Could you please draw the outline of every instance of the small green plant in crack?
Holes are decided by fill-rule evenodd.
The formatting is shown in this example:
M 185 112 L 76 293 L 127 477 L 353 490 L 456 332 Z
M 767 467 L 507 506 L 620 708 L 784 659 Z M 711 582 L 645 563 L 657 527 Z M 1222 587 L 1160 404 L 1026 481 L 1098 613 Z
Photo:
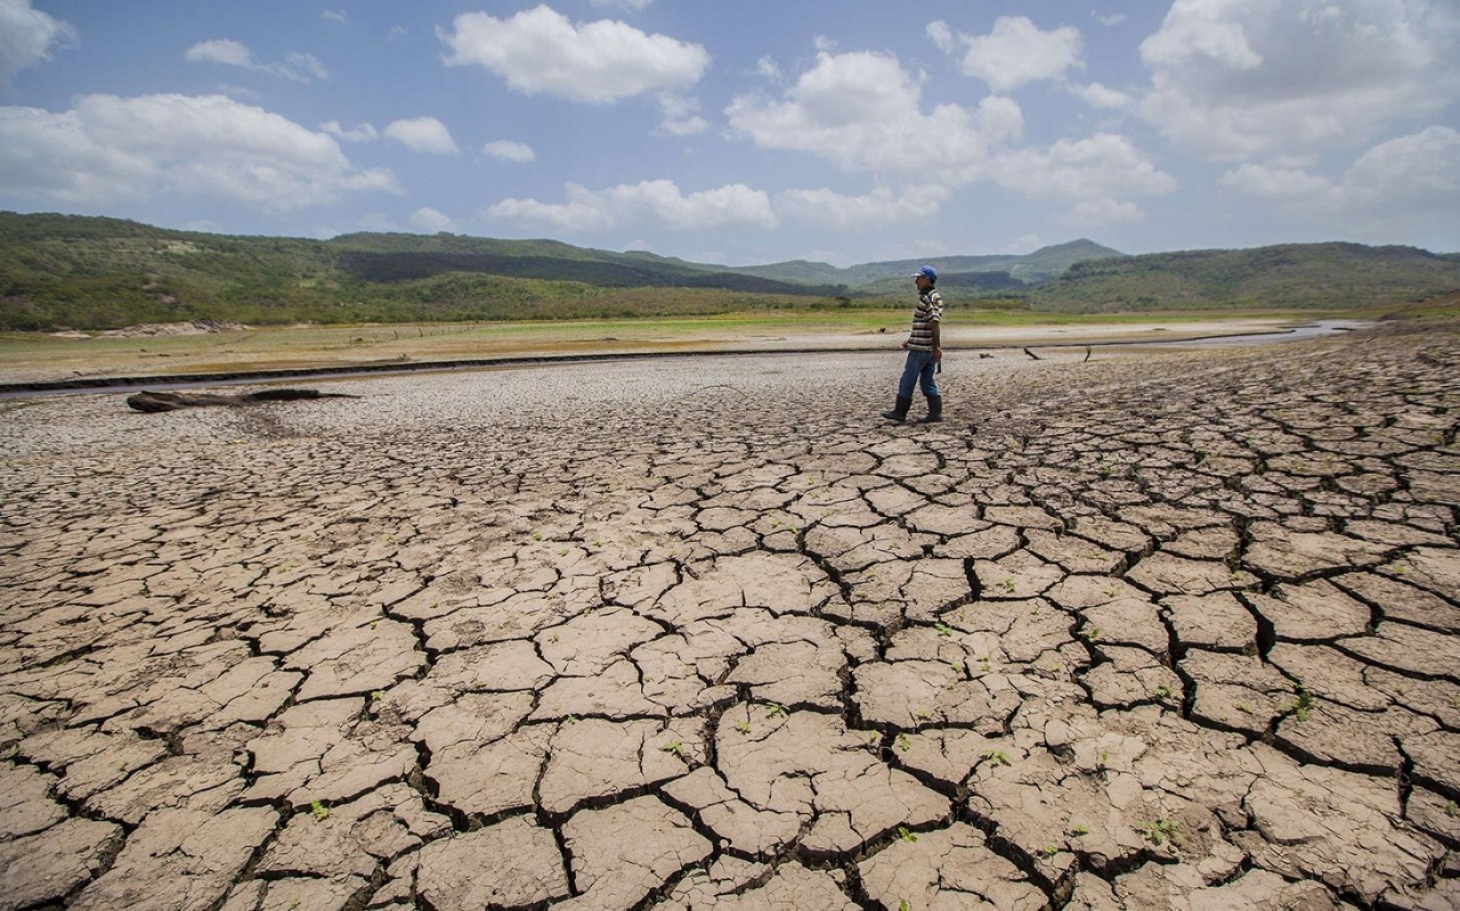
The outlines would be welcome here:
M 955 631 L 952 627 L 942 622 L 936 622 L 934 627 L 940 637 L 950 637 L 954 635 Z
M 964 674 L 965 670 L 965 666 L 961 662 L 953 661 L 949 663 L 950 668 L 956 673 L 960 675 Z
M 749 721 L 738 721 L 735 725 L 737 731 L 743 735 L 748 735 L 751 731 L 752 727 Z
M 685 748 L 682 741 L 673 741 L 661 746 L 661 751 L 671 754 L 679 758 L 683 759 L 685 754 Z
M 912 832 L 905 826 L 900 826 L 898 830 L 898 837 L 903 841 L 909 843 L 913 843 L 918 840 L 918 836 Z
M 1005 751 L 999 750 L 989 750 L 982 753 L 982 759 L 987 762 L 991 766 L 995 767 L 1000 766 L 1007 766 L 1012 764 L 1009 756 Z
M 765 716 L 768 718 L 783 717 L 787 717 L 789 713 L 787 707 L 781 704 L 773 702 L 768 702 L 766 706 Z
M 536 541 L 543 541 L 543 534 L 540 532 L 535 532 L 533 535 L 533 539 Z
M 1097 771 L 1103 773 L 1108 770 L 1109 766 L 1108 764 L 1109 756 L 1107 751 L 1101 751 L 1097 760 Z
M 899 899 L 898 907 L 898 911 L 912 911 L 912 905 L 905 899 Z
M 1154 846 L 1160 846 L 1169 840 L 1173 846 L 1181 846 L 1184 842 L 1184 838 L 1181 832 L 1179 823 L 1175 820 L 1159 819 L 1151 823 L 1137 826 L 1136 830 L 1143 839 Z
M 580 719 L 575 715 L 570 715 L 566 717 L 565 722 L 570 725 L 576 725 Z
M 1447 816 L 1454 817 L 1460 816 L 1460 807 L 1455 800 L 1448 800 L 1445 811 Z
M 920 709 L 915 712 L 915 718 L 919 720 L 932 720 L 932 712 L 926 709 Z
M 1161 699 L 1165 699 L 1171 697 L 1171 689 L 1165 685 L 1158 685 L 1154 691 L 1156 696 Z
M 910 751 L 912 747 L 911 741 L 910 740 L 905 733 L 898 733 L 896 740 L 897 747 L 904 752 Z
M 1079 631 L 1076 635 L 1090 642 L 1095 642 L 1100 640 L 1102 630 L 1098 627 L 1087 627 Z
M 1046 845 L 1041 849 L 1041 853 L 1046 857 L 1053 857 L 1059 853 L 1059 848 L 1054 845 Z
M 1078 824 L 1070 828 L 1070 834 L 1075 837 L 1080 837 L 1090 833 L 1089 827 L 1082 824 Z
M 1253 709 L 1247 702 L 1237 703 L 1236 708 L 1241 712 L 1249 715 L 1253 714 Z
M 1016 590 L 1016 581 L 1012 578 L 1005 578 L 1000 584 L 1006 593 L 1013 594 Z
M 1292 712 L 1297 721 L 1302 722 L 1308 721 L 1314 706 L 1313 697 L 1303 684 L 1299 683 L 1295 688 L 1297 698 L 1287 706 L 1287 710 Z
M 379 702 L 383 697 L 383 691 L 378 690 L 370 692 L 370 698 L 371 702 Z
M 330 812 L 328 808 L 319 799 L 311 802 L 310 808 L 312 814 L 317 821 L 323 821 L 329 818 Z

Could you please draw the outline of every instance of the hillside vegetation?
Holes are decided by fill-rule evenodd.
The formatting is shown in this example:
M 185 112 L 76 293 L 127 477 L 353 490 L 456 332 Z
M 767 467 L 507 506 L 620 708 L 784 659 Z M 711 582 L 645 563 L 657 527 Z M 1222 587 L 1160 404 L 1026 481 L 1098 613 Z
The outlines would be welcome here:
M 1437 255 L 1414 247 L 1392 246 L 1371 247 L 1347 242 L 1274 246 L 1245 250 L 1206 250 L 1132 256 L 1074 263 L 1060 278 L 1029 290 L 1026 299 L 1033 309 L 1066 312 L 1128 312 L 1132 311 L 1289 308 L 1335 310 L 1411 305 L 1460 288 L 1460 254 Z
M 618 253 L 545 240 L 507 240 L 444 234 L 359 233 L 324 240 L 236 236 L 172 230 L 111 218 L 0 212 L 0 330 L 109 329 L 144 323 L 215 319 L 253 324 L 472 321 L 696 315 L 762 311 L 904 307 L 910 300 L 910 275 L 923 260 L 868 263 L 844 269 L 803 261 L 744 268 L 695 263 L 641 251 Z M 1409 248 L 1327 244 L 1129 256 L 1083 239 L 1022 255 L 937 257 L 941 288 L 953 306 L 1081 312 L 1188 309 L 1295 308 L 1342 310 L 1403 304 L 1460 287 L 1460 259 Z

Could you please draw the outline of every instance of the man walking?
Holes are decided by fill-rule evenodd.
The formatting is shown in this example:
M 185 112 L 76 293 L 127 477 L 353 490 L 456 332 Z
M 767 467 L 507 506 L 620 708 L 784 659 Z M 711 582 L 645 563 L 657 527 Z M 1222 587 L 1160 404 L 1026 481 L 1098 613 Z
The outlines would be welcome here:
M 920 384 L 928 404 L 928 412 L 922 423 L 938 422 L 942 420 L 942 397 L 936 381 L 936 372 L 940 368 L 942 355 L 940 329 L 943 306 L 941 296 L 934 288 L 938 274 L 931 265 L 924 265 L 913 275 L 919 294 L 919 302 L 914 312 L 911 334 L 899 347 L 908 352 L 896 399 L 894 409 L 883 414 L 885 418 L 897 422 L 905 421 L 911 404 L 914 388 Z

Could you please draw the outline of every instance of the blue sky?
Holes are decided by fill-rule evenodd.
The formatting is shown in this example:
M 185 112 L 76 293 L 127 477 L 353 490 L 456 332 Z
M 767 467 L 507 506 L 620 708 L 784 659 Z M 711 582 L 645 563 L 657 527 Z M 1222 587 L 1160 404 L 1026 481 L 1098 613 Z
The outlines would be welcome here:
M 395 2 L 268 0 L 0 0 L 0 209 L 110 215 L 171 227 L 231 233 L 323 237 L 365 229 L 554 239 L 611 250 L 638 249 L 700 261 L 743 265 L 805 258 L 844 265 L 875 260 L 1018 252 L 1085 237 L 1130 253 L 1340 240 L 1460 252 L 1460 12 L 1455 0 L 1270 0 L 889 2 L 810 0 L 555 0 L 544 4 L 446 0 Z

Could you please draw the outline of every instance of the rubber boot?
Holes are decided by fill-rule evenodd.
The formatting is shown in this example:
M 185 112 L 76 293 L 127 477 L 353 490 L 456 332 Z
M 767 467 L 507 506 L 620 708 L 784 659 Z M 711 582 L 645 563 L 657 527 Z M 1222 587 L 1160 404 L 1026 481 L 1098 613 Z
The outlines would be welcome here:
M 936 396 L 927 396 L 928 412 L 926 416 L 921 419 L 920 423 L 936 423 L 942 421 L 942 395 Z
M 894 409 L 883 413 L 883 417 L 889 420 L 901 423 L 905 420 L 911 405 L 911 398 L 898 395 L 896 398 Z

